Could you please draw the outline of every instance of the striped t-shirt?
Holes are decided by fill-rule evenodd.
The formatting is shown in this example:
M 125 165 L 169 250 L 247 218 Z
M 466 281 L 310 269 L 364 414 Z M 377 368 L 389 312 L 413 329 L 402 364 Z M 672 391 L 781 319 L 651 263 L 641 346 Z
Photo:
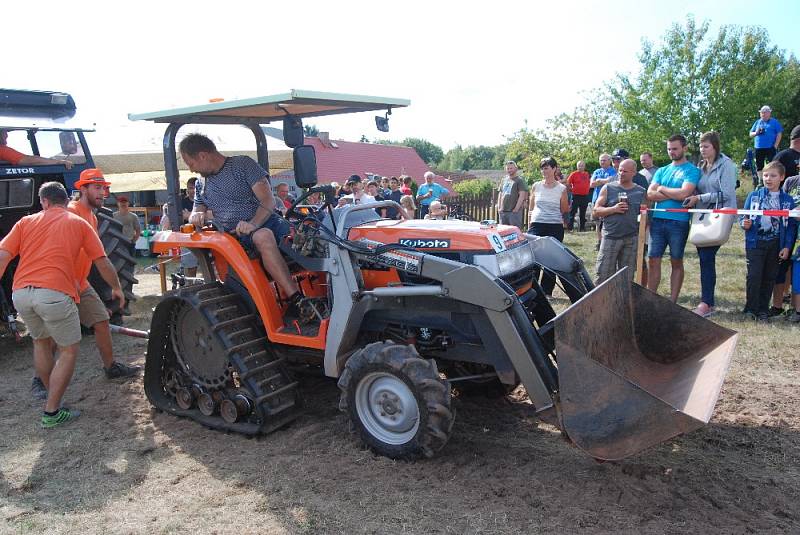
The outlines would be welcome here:
M 257 162 L 247 156 L 227 157 L 221 170 L 215 174 L 199 178 L 196 184 L 195 203 L 204 205 L 213 212 L 215 223 L 227 232 L 234 230 L 238 222 L 251 220 L 261 204 L 252 189 L 255 184 L 263 180 L 270 188 L 268 174 Z

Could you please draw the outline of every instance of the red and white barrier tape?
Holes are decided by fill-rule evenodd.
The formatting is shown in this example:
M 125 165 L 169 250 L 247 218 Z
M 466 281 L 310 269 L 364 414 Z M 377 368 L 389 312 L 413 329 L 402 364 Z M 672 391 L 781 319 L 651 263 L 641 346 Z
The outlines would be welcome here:
M 761 216 L 761 215 L 773 217 L 800 217 L 800 209 L 786 210 L 761 210 L 725 208 L 717 209 L 673 208 L 643 208 L 640 211 L 684 213 L 712 213 L 732 215 Z

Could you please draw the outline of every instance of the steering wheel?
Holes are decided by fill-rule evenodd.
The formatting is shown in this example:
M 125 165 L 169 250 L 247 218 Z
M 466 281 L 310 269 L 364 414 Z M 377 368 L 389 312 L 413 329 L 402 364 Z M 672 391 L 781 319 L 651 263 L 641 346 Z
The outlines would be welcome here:
M 327 185 L 312 187 L 292 203 L 285 213 L 285 218 L 288 220 L 302 220 L 309 216 L 322 210 L 328 205 L 330 204 L 327 193 L 331 190 L 332 192 L 332 187 Z M 306 204 L 303 208 L 308 208 L 310 213 L 304 214 L 299 211 L 298 208 L 307 198 L 315 193 L 321 193 L 323 202 L 322 205 L 318 207 L 312 207 Z

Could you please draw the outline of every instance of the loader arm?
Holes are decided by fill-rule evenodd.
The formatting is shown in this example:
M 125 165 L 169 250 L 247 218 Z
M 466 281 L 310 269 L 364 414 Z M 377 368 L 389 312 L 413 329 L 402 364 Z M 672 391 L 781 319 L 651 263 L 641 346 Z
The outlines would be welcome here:
M 337 333 L 358 332 L 363 315 L 371 300 L 424 296 L 440 297 L 482 307 L 504 351 L 508 355 L 538 414 L 556 425 L 580 448 L 593 457 L 605 460 L 619 460 L 673 437 L 698 428 L 709 421 L 735 348 L 737 333 L 712 323 L 633 283 L 628 269 L 622 270 L 553 319 L 556 342 L 555 362 L 552 358 L 514 291 L 483 268 L 403 248 L 368 255 L 349 252 L 330 244 L 339 258 L 338 264 L 358 281 L 358 260 L 372 262 L 429 279 L 432 283 L 353 291 L 348 299 L 335 300 L 332 310 L 332 326 L 336 317 L 343 318 L 342 329 L 330 329 L 325 360 L 327 374 L 338 376 L 338 370 L 349 355 L 352 344 L 346 335 Z M 377 249 L 382 244 L 361 239 L 358 243 Z M 670 335 L 680 340 L 670 347 L 662 342 Z

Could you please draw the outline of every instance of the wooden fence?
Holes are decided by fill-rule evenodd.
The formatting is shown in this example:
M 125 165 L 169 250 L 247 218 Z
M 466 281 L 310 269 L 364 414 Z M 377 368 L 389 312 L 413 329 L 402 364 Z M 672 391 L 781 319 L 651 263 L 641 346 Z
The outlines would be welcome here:
M 456 196 L 450 196 L 444 197 L 440 200 L 451 207 L 457 206 L 475 221 L 480 221 L 489 219 L 499 221 L 499 216 L 496 211 L 497 195 L 497 191 L 493 191 L 482 195 L 473 195 L 463 194 Z M 523 230 L 528 229 L 529 210 L 526 202 L 523 218 Z

